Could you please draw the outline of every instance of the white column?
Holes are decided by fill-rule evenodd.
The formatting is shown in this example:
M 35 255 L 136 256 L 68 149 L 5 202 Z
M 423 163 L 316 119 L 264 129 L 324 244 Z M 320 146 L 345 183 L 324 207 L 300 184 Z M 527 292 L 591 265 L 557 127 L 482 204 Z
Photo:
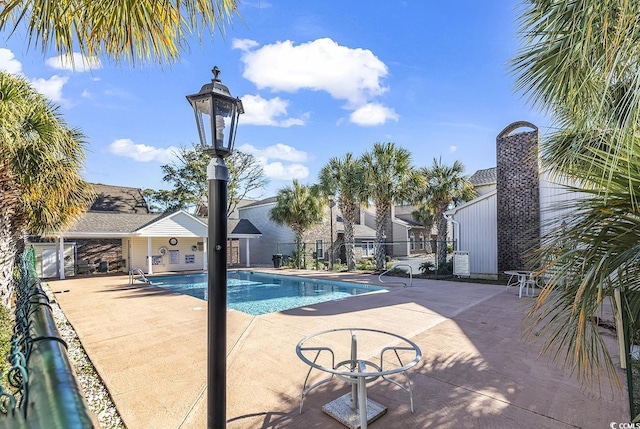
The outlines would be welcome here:
M 208 259 L 208 237 L 203 237 L 203 248 L 204 252 L 203 257 L 203 270 L 206 271 L 208 270 L 208 265 L 207 267 Z
M 152 261 L 152 237 L 148 237 L 147 242 L 148 240 L 147 247 L 147 265 L 148 265 L 147 269 L 147 273 L 149 274 L 153 274 Z
M 58 262 L 59 272 L 59 277 L 60 281 L 65 279 L 64 266 L 64 239 L 62 235 L 59 238 Z
M 250 240 L 249 238 L 245 238 L 246 250 L 246 267 L 250 267 Z

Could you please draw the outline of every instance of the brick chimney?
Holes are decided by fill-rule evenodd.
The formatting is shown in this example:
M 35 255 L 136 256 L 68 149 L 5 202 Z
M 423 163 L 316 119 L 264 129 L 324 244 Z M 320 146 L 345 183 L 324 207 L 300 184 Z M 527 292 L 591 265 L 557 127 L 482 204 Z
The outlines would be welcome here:
M 522 269 L 527 266 L 527 261 L 531 258 L 529 250 L 539 245 L 540 239 L 540 206 L 538 150 L 539 136 L 539 131 L 537 127 L 529 122 L 521 121 L 510 124 L 496 137 L 497 177 L 497 193 L 498 269 L 499 273 L 509 270 Z M 525 127 L 534 130 L 514 133 L 517 129 Z

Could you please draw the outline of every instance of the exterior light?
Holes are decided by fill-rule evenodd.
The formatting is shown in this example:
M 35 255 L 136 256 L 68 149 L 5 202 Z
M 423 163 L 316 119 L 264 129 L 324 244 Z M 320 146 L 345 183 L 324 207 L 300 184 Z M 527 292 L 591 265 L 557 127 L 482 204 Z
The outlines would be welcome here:
M 194 110 L 201 147 L 212 158 L 207 168 L 208 194 L 208 235 L 207 252 L 208 290 L 207 315 L 208 319 L 207 364 L 207 429 L 222 429 L 226 427 L 226 395 L 227 273 L 227 198 L 228 169 L 223 158 L 232 154 L 239 114 L 244 113 L 241 99 L 232 97 L 227 87 L 223 85 L 218 77 L 220 71 L 216 65 L 212 71 L 214 75 L 212 82 L 204 85 L 198 93 L 186 97 Z
M 234 144 L 239 115 L 245 112 L 240 98 L 232 97 L 227 87 L 221 83 L 219 77 L 220 71 L 216 65 L 212 71 L 214 78 L 211 82 L 204 85 L 198 93 L 186 97 L 194 110 L 200 143 L 204 151 L 212 157 L 224 158 L 232 153 Z

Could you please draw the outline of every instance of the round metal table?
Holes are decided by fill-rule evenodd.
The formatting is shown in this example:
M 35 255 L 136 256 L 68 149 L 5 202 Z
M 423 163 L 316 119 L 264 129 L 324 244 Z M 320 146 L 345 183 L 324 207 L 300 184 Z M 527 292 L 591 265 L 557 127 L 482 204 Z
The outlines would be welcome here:
M 413 342 L 399 335 L 381 330 L 362 328 L 339 328 L 322 331 L 303 338 L 296 346 L 296 352 L 299 358 L 310 367 L 302 388 L 300 407 L 301 414 L 305 396 L 313 389 L 329 381 L 335 376 L 341 380 L 352 385 L 352 391 L 323 406 L 323 411 L 348 427 L 366 429 L 368 424 L 386 413 L 385 407 L 367 398 L 366 384 L 380 378 L 399 387 L 409 395 L 411 411 L 414 412 L 411 380 L 406 372 L 418 363 L 422 356 L 420 348 Z M 386 344 L 379 350 L 379 363 L 358 356 L 358 336 L 375 336 L 377 341 Z M 349 357 L 336 363 L 336 354 L 333 349 L 323 344 L 329 344 L 329 334 L 347 332 L 351 341 Z M 313 368 L 331 375 L 307 387 L 307 383 Z M 391 351 L 398 361 L 398 365 L 385 369 L 384 356 Z M 387 376 L 403 372 L 407 381 L 406 386 Z M 319 364 L 318 359 L 323 352 L 331 357 L 331 366 Z M 404 363 L 399 355 L 403 352 L 408 352 L 413 358 Z

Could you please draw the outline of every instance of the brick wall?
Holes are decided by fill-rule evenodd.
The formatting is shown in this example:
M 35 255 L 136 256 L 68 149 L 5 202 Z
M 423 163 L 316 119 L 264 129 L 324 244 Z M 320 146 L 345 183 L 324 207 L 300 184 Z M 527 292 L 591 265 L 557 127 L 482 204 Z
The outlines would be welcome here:
M 540 230 L 540 205 L 539 182 L 538 153 L 539 131 L 535 125 L 525 122 L 517 122 L 510 125 L 497 136 L 496 143 L 497 169 L 497 206 L 498 252 L 498 273 L 508 270 L 521 269 L 526 267 L 530 258 L 529 250 L 539 244 Z M 512 132 L 521 127 L 533 128 L 533 131 L 514 133 Z

